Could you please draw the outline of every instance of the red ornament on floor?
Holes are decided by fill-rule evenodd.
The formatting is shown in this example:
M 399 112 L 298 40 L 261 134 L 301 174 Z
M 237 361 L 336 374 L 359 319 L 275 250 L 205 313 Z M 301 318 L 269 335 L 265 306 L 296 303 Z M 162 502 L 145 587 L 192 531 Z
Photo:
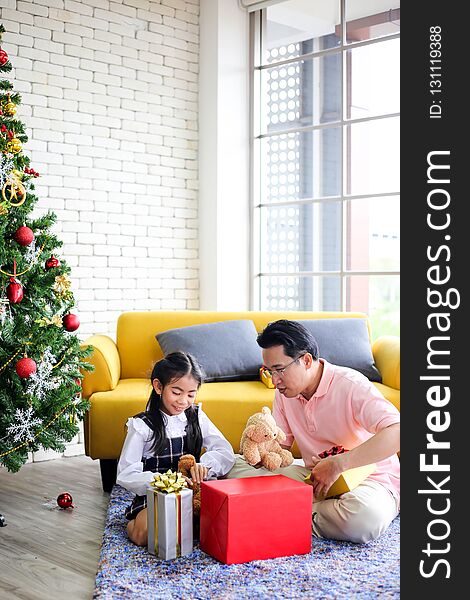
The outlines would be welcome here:
M 57 504 L 62 508 L 74 508 L 72 496 L 67 492 L 65 492 L 58 495 L 57 500 Z
M 65 315 L 62 320 L 64 328 L 68 331 L 71 332 L 75 331 L 79 327 L 80 323 L 79 318 L 75 315 L 71 313 Z
M 10 282 L 7 287 L 6 292 L 8 300 L 13 304 L 18 304 L 24 298 L 23 288 L 20 282 L 15 279 L 14 277 L 10 277 Z
M 14 238 L 16 242 L 23 246 L 27 246 L 31 244 L 34 239 L 34 233 L 28 226 L 23 226 L 18 228 L 14 235 Z
M 19 360 L 16 364 L 15 368 L 17 373 L 19 377 L 23 378 L 27 378 L 36 372 L 37 366 L 34 360 L 26 357 Z

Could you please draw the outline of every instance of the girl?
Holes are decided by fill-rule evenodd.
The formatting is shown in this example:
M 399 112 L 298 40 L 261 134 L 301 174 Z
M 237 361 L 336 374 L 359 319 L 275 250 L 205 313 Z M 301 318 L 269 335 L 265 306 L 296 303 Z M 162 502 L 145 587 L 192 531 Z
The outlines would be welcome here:
M 235 458 L 231 445 L 198 406 L 194 404 L 197 392 L 202 382 L 201 369 L 192 356 L 183 352 L 173 352 L 156 363 L 151 374 L 152 391 L 145 411 L 127 420 L 128 431 L 117 467 L 117 483 L 137 495 L 124 514 L 129 521 L 127 527 L 128 536 L 136 545 L 147 545 L 147 524 L 146 491 L 155 471 L 163 473 L 169 469 L 176 471 L 180 456 L 189 453 L 196 457 L 197 464 L 191 468 L 192 480 L 199 482 L 207 478 L 209 470 L 212 478 L 225 475 L 234 466 Z M 201 457 L 201 451 L 203 447 L 207 450 Z

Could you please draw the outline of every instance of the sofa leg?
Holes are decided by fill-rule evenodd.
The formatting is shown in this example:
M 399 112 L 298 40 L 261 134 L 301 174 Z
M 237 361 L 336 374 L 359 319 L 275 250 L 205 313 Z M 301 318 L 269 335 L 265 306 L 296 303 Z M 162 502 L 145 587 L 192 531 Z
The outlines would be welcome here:
M 100 465 L 102 484 L 103 490 L 110 493 L 116 481 L 117 471 L 117 459 L 100 459 Z

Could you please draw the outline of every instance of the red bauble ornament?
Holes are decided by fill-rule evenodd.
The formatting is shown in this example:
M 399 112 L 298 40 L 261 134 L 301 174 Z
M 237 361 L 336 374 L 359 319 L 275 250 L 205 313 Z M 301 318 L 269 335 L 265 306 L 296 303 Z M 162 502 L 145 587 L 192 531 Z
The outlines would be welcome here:
M 6 289 L 7 297 L 10 303 L 15 304 L 19 303 L 23 298 L 24 294 L 23 292 L 23 288 L 20 282 L 15 279 L 14 277 L 10 277 L 10 282 Z
M 64 328 L 68 331 L 71 332 L 75 331 L 79 327 L 80 323 L 79 318 L 75 315 L 71 313 L 65 315 L 62 320 Z
M 60 261 L 52 255 L 49 259 L 46 260 L 45 264 L 45 268 L 48 270 L 52 268 L 56 268 L 56 267 L 60 266 Z
M 69 493 L 66 492 L 59 494 L 57 498 L 57 504 L 62 508 L 74 508 L 72 496 Z
M 2 66 L 6 64 L 8 62 L 9 58 L 7 52 L 2 49 L 0 49 L 0 65 Z
M 34 233 L 29 227 L 25 226 L 20 226 L 17 230 L 13 236 L 16 242 L 23 246 L 27 246 L 31 244 L 34 239 Z
M 19 360 L 16 364 L 15 368 L 17 373 L 19 377 L 23 378 L 27 378 L 36 372 L 37 366 L 34 360 L 26 357 Z

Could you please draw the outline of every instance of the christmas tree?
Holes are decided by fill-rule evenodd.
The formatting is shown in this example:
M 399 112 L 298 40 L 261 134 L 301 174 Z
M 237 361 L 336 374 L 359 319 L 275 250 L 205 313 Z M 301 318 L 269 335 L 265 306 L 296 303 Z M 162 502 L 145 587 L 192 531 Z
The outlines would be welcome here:
M 90 370 L 90 365 L 84 360 L 91 350 L 81 348 L 77 335 L 73 333 L 79 326 L 79 319 L 72 312 L 74 301 L 69 275 L 70 269 L 62 258 L 55 256 L 62 243 L 51 231 L 57 216 L 50 211 L 43 216 L 33 218 L 33 209 L 38 200 L 34 193 L 34 181 L 39 175 L 30 165 L 30 158 L 23 153 L 23 145 L 28 141 L 23 124 L 17 117 L 17 108 L 22 100 L 8 79 L 0 78 L 0 85 L 0 461 L 11 471 L 17 471 L 26 462 L 28 453 L 42 448 L 63 451 L 66 443 L 78 433 L 77 420 L 83 417 L 89 405 L 81 396 L 81 370 Z M 0 25 L 0 76 L 11 71 L 12 66 L 6 51 L 1 48 L 3 25 Z

